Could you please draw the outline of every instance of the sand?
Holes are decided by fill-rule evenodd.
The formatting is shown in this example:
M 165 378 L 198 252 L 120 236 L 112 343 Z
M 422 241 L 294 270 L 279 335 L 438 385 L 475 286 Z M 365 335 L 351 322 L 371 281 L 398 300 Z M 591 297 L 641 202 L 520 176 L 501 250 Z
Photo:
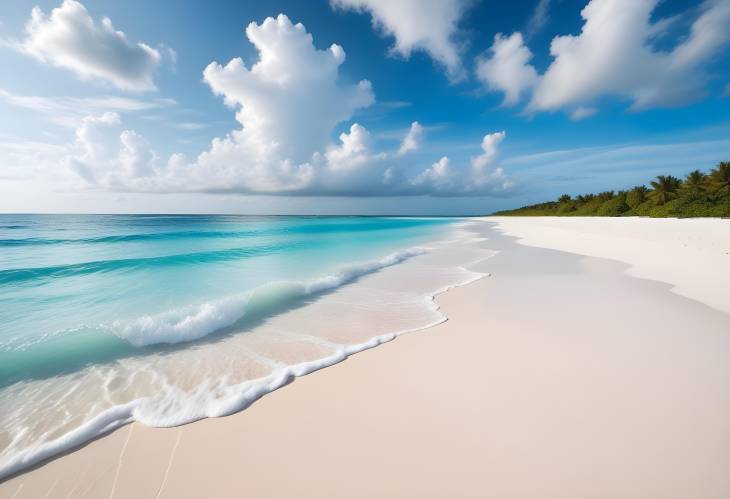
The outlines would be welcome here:
M 702 302 L 730 314 L 730 293 L 727 288 L 730 281 L 730 219 L 707 218 L 701 219 L 651 219 L 635 217 L 624 218 L 570 217 L 490 217 L 504 233 L 518 238 L 521 243 L 532 246 L 555 249 L 585 255 L 618 260 L 629 264 L 628 273 L 633 276 L 665 282 L 671 284 L 673 292 Z
M 135 423 L 0 485 L 0 497 L 175 497 L 424 498 L 465 497 L 530 498 L 727 498 L 730 491 L 730 314 L 669 290 L 678 286 L 627 276 L 628 264 L 520 244 L 496 230 L 489 230 L 486 245 L 501 252 L 475 268 L 492 276 L 441 295 L 437 300 L 450 320 L 427 330 L 408 335 L 297 380 L 262 399 L 242 413 L 169 429 L 152 429 Z M 706 267 L 695 266 L 695 290 L 714 278 Z M 565 249 L 576 251 L 567 235 Z M 617 260 L 623 243 L 615 242 Z M 695 265 L 679 260 L 674 265 Z

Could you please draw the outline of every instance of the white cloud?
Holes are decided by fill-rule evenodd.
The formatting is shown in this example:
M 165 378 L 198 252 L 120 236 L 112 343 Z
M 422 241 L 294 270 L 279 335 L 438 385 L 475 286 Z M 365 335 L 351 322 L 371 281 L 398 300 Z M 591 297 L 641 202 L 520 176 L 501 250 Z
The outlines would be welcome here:
M 35 177 L 52 177 L 54 172 L 52 166 L 58 167 L 58 161 L 66 152 L 66 147 L 58 145 L 34 141 L 23 141 L 19 139 L 10 137 L 5 140 L 0 140 L 0 179 L 31 179 Z
M 368 130 L 356 123 L 351 126 L 349 133 L 343 132 L 340 136 L 340 145 L 335 145 L 328 147 L 325 156 L 328 168 L 333 171 L 351 171 L 363 166 L 374 159 L 370 153 L 371 136 Z
M 483 152 L 478 156 L 472 158 L 472 167 L 477 172 L 482 172 L 496 161 L 499 146 L 506 136 L 506 132 L 502 131 L 485 135 L 483 138 L 481 146 Z
M 472 158 L 469 164 L 453 165 L 446 155 L 429 167 L 420 171 L 399 154 L 373 151 L 371 134 L 362 126 L 356 123 L 339 136 L 339 143 L 328 146 L 324 154 L 315 153 L 310 162 L 298 164 L 285 160 L 236 166 L 241 160 L 236 149 L 214 151 L 218 160 L 229 158 L 230 169 L 223 167 L 224 163 L 206 163 L 206 152 L 193 163 L 180 154 L 173 154 L 166 162 L 161 160 L 149 143 L 135 131 L 126 129 L 117 113 L 106 113 L 102 115 L 86 117 L 76 131 L 76 138 L 71 144 L 58 146 L 34 143 L 0 143 L 0 178 L 12 179 L 33 178 L 54 179 L 56 187 L 63 190 L 98 189 L 121 192 L 173 193 L 188 192 L 269 194 L 307 196 L 424 196 L 451 197 L 500 195 L 512 191 L 512 182 L 497 164 L 500 143 L 505 137 L 504 131 L 486 135 L 482 142 L 482 153 Z M 225 147 L 220 141 L 216 146 Z
M 447 156 L 443 156 L 436 162 L 413 179 L 412 184 L 418 186 L 427 185 L 439 190 L 451 189 L 454 181 L 450 167 L 450 161 Z
M 117 96 L 87 97 L 82 98 L 74 97 L 46 97 L 30 95 L 19 95 L 0 88 L 0 99 L 16 107 L 27 109 L 40 114 L 50 121 L 59 125 L 74 128 L 78 127 L 85 116 L 102 114 L 110 111 L 119 113 L 136 112 L 169 107 L 177 104 L 173 99 L 165 98 L 148 99 L 144 100 Z
M 674 18 L 652 21 L 651 16 L 659 0 L 591 0 L 581 13 L 584 23 L 580 34 L 554 37 L 550 50 L 553 60 L 545 73 L 537 78 L 527 109 L 531 111 L 551 111 L 566 108 L 579 116 L 602 96 L 611 96 L 629 100 L 632 110 L 683 105 L 700 98 L 704 95 L 708 76 L 705 65 L 730 42 L 730 3 L 725 0 L 706 0 L 688 35 L 676 42 L 673 48 L 667 51 L 655 49 L 652 45 L 653 40 L 673 23 Z M 508 102 L 516 101 L 525 88 L 525 79 L 511 78 L 511 74 L 529 74 L 535 71 L 529 62 L 529 49 L 522 43 L 500 61 L 494 53 L 487 61 L 494 63 L 495 73 L 484 79 L 490 89 L 504 91 Z M 507 40 L 517 40 L 514 35 Z
M 499 147 L 507 134 L 503 131 L 485 135 L 481 143 L 482 153 L 472 158 L 469 167 L 454 168 L 449 158 L 445 156 L 418 175 L 411 182 L 417 192 L 421 193 L 426 192 L 441 196 L 465 196 L 498 195 L 510 192 L 514 186 L 513 182 L 505 173 L 502 167 L 498 166 Z
M 330 146 L 330 133 L 337 124 L 349 118 L 358 109 L 369 105 L 375 100 L 369 82 L 364 80 L 356 84 L 343 84 L 338 81 L 338 69 L 345 58 L 344 50 L 336 44 L 325 50 L 318 50 L 302 24 L 293 24 L 284 14 L 259 24 L 250 23 L 245 34 L 259 51 L 260 59 L 249 68 L 237 57 L 224 66 L 214 62 L 204 69 L 203 80 L 234 109 L 241 128 L 213 141 L 210 148 L 192 161 L 176 154 L 166 163 L 160 165 L 155 155 L 142 152 L 145 147 L 134 132 L 119 129 L 119 116 L 110 114 L 87 118 L 77 132 L 76 148 L 66 161 L 90 184 L 125 190 L 232 192 L 263 193 L 297 193 L 311 188 L 315 181 L 315 169 L 352 170 L 361 164 L 366 130 L 354 124 L 350 134 L 342 134 L 342 147 Z M 146 158 L 144 167 L 137 168 L 141 157 Z M 155 174 L 141 179 L 139 172 Z
M 411 125 L 410 129 L 404 138 L 396 154 L 398 156 L 403 156 L 409 153 L 417 150 L 420 146 L 423 136 L 423 126 L 419 122 L 415 121 Z
M 578 106 L 571 114 L 571 120 L 578 121 L 595 115 L 599 111 L 594 107 L 590 107 Z
M 496 190 L 510 190 L 513 186 L 512 181 L 507 178 L 502 167 L 496 165 L 499 154 L 499 147 L 506 136 L 506 132 L 502 131 L 485 135 L 482 141 L 482 154 L 472 158 L 471 162 L 472 172 L 472 180 L 467 188 L 478 190 L 486 188 Z
M 83 78 L 104 80 L 124 90 L 139 91 L 156 89 L 153 78 L 162 58 L 159 51 L 143 43 L 131 43 L 123 32 L 115 29 L 110 19 L 104 18 L 98 23 L 90 16 L 84 5 L 74 0 L 64 0 L 61 6 L 53 9 L 48 16 L 38 7 L 33 8 L 30 19 L 25 27 L 25 38 L 15 44 L 17 48 L 43 62 L 72 71 Z
M 339 144 L 329 146 L 323 156 L 316 154 L 313 163 L 314 172 L 312 181 L 302 192 L 307 193 L 327 195 L 354 195 L 359 196 L 376 195 L 380 192 L 387 195 L 389 189 L 393 187 L 386 185 L 386 172 L 391 164 L 387 153 L 374 151 L 372 136 L 368 130 L 355 122 L 348 131 L 339 135 Z
M 74 142 L 57 150 L 56 157 L 44 162 L 48 170 L 54 167 L 73 174 L 65 179 L 65 186 L 82 181 L 83 187 L 115 191 L 239 193 L 309 196 L 380 196 L 403 195 L 470 196 L 499 193 L 510 187 L 496 163 L 499 142 L 505 137 L 503 132 L 486 136 L 482 145 L 483 153 L 468 164 L 447 167 L 433 166 L 422 171 L 416 160 L 404 154 L 418 150 L 424 128 L 417 122 L 413 123 L 396 151 L 377 151 L 371 132 L 356 122 L 332 144 L 331 132 L 359 109 L 373 103 L 374 97 L 369 82 L 342 83 L 337 72 L 345 57 L 344 50 L 336 44 L 325 50 L 316 50 L 311 36 L 301 24 L 294 25 L 285 15 L 247 26 L 246 34 L 261 54 L 258 62 L 248 67 L 238 58 L 223 66 L 213 62 L 204 70 L 204 81 L 235 110 L 240 128 L 212 141 L 211 147 L 191 160 L 178 153 L 163 161 L 148 142 L 136 132 L 125 128 L 118 112 L 85 117 L 77 129 Z
M 515 105 L 524 93 L 532 88 L 538 82 L 538 76 L 536 71 L 529 63 L 532 57 L 532 53 L 524 44 L 521 33 L 517 32 L 506 38 L 500 33 L 496 35 L 494 42 L 487 55 L 477 58 L 476 76 L 490 91 L 500 91 L 505 93 L 504 105 Z
M 550 17 L 549 12 L 551 0 L 539 0 L 525 30 L 526 36 L 529 39 L 543 28 L 548 22 Z
M 293 24 L 284 14 L 275 18 L 268 18 L 260 26 L 252 22 L 246 29 L 247 36 L 260 52 L 260 60 L 248 70 L 240 58 L 233 59 L 225 67 L 213 62 L 204 70 L 204 79 L 215 93 L 224 97 L 225 102 L 232 107 L 240 106 L 236 117 L 243 127 L 233 139 L 240 143 L 259 144 L 267 149 L 275 147 L 281 155 L 294 161 L 305 161 L 328 141 L 330 131 L 340 122 L 349 118 L 358 109 L 369 106 L 374 100 L 370 82 L 364 79 L 356 85 L 338 83 L 338 68 L 345 60 L 345 51 L 336 43 L 326 50 L 318 50 L 314 47 L 311 35 L 306 32 L 302 24 Z
M 80 176 L 87 184 L 120 189 L 131 189 L 142 186 L 144 179 L 151 177 L 156 173 L 158 158 L 147 141 L 133 130 L 124 130 L 118 114 L 109 112 L 99 116 L 87 116 L 76 132 L 76 139 L 62 161 Z
M 220 139 L 215 139 L 210 150 L 200 155 L 197 163 L 205 169 L 225 172 L 226 188 L 261 191 L 297 190 L 311 181 L 312 167 L 309 163 L 316 152 L 324 150 L 329 143 L 331 130 L 359 109 L 370 105 L 374 100 L 370 82 L 365 79 L 356 84 L 344 84 L 339 81 L 338 69 L 345 59 L 345 51 L 335 43 L 325 50 L 316 50 L 311 36 L 301 24 L 292 24 L 288 17 L 281 14 L 276 18 L 267 18 L 262 24 L 250 23 L 245 34 L 259 51 L 260 59 L 249 70 L 240 58 L 233 59 L 225 67 L 213 62 L 204 70 L 204 79 L 216 94 L 223 96 L 226 104 L 238 110 L 236 117 L 243 127 Z
M 460 47 L 456 40 L 459 20 L 470 3 L 466 0 L 329 0 L 333 8 L 350 9 L 360 12 L 370 12 L 374 26 L 395 38 L 394 52 L 408 59 L 414 50 L 422 50 L 428 53 L 433 59 L 446 68 L 451 79 L 456 80 L 463 78 L 463 70 L 460 59 Z
M 681 105 L 703 96 L 707 77 L 700 67 L 726 43 L 730 34 L 727 27 L 730 22 L 730 3 L 723 0 L 706 2 L 703 12 L 693 25 L 689 36 L 668 52 L 655 51 L 649 43 L 655 32 L 650 16 L 658 0 L 594 0 L 581 12 L 585 22 L 580 35 L 556 37 L 552 42 L 551 53 L 555 59 L 544 75 L 534 94 L 530 107 L 537 110 L 550 110 L 572 105 L 588 103 L 603 95 L 614 95 L 632 100 L 632 109 L 638 110 L 658 106 Z

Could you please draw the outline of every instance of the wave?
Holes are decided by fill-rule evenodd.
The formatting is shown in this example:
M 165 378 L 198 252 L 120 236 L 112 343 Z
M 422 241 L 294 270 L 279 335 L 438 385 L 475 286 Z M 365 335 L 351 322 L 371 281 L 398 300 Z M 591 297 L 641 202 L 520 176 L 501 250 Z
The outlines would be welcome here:
M 178 231 L 174 232 L 142 233 L 103 236 L 84 238 L 37 238 L 33 237 L 27 238 L 0 239 L 0 246 L 25 246 L 71 244 L 94 244 L 99 243 L 140 242 L 183 239 L 199 239 L 236 238 L 263 235 L 263 231 Z
M 353 231 L 361 232 L 372 230 L 395 230 L 412 226 L 415 219 L 396 219 L 387 225 L 377 222 L 342 223 L 332 224 L 283 225 L 279 227 L 256 230 L 232 231 L 219 230 L 175 231 L 125 234 L 80 238 L 41 238 L 37 237 L 0 239 L 0 247 L 59 245 L 72 244 L 108 244 L 130 242 L 140 242 L 163 241 L 183 239 L 211 239 L 242 238 L 272 235 L 297 234 L 314 234 L 332 231 L 342 232 Z M 24 228 L 27 226 L 5 226 L 4 228 Z M 435 219 L 433 223 L 445 223 Z
M 346 267 L 335 273 L 306 282 L 272 282 L 258 287 L 244 294 L 231 296 L 214 302 L 192 305 L 158 314 L 139 317 L 131 321 L 122 321 L 55 332 L 45 336 L 42 341 L 17 345 L 5 345 L 0 351 L 0 388 L 24 379 L 46 378 L 80 369 L 88 365 L 109 362 L 139 353 L 136 349 L 158 345 L 170 345 L 198 340 L 234 326 L 245 330 L 249 318 L 252 324 L 257 320 L 263 320 L 279 312 L 296 307 L 305 299 L 337 288 L 361 277 L 428 251 L 421 247 L 413 247 L 389 255 L 379 260 Z
M 206 303 L 193 308 L 189 307 L 156 315 L 143 316 L 130 323 L 114 323 L 109 327 L 114 334 L 136 347 L 142 347 L 161 343 L 172 344 L 197 340 L 225 328 L 232 326 L 246 315 L 277 307 L 284 306 L 292 301 L 331 290 L 351 282 L 365 275 L 399 263 L 409 258 L 425 253 L 428 249 L 420 247 L 413 247 L 391 254 L 379 260 L 343 268 L 337 273 L 319 278 L 307 283 L 293 282 L 276 282 L 261 286 L 244 295 L 229 297 L 216 302 Z
M 187 253 L 150 257 L 103 260 L 53 266 L 10 269 L 0 271 L 0 284 L 14 284 L 63 277 L 72 277 L 105 272 L 187 264 L 200 264 L 240 259 L 285 252 L 293 249 L 306 247 L 309 243 L 303 242 L 288 242 L 282 243 L 208 251 Z
M 147 426 L 156 427 L 172 427 L 190 423 L 209 417 L 222 417 L 245 409 L 265 395 L 288 384 L 296 378 L 343 361 L 350 355 L 392 340 L 398 335 L 409 331 L 381 335 L 361 344 L 343 347 L 333 354 L 325 358 L 280 368 L 268 376 L 225 387 L 224 398 L 219 398 L 222 392 L 218 391 L 218 398 L 214 401 L 206 397 L 209 387 L 202 386 L 199 394 L 206 401 L 201 403 L 200 397 L 188 397 L 187 401 L 176 399 L 174 392 L 158 397 L 145 397 L 112 407 L 102 412 L 77 428 L 54 440 L 19 452 L 0 465 L 0 481 L 62 453 L 78 448 L 89 441 L 102 436 L 126 424 L 136 421 Z M 171 403 L 181 409 L 171 415 L 161 418 L 155 408 L 161 405 L 169 406 Z M 160 398 L 171 399 L 162 404 Z M 424 327 L 429 327 L 444 321 L 439 321 Z
M 74 449 L 93 439 L 104 435 L 128 423 L 136 421 L 147 426 L 158 427 L 171 427 L 189 423 L 205 418 L 226 416 L 245 409 L 265 395 L 288 384 L 296 378 L 338 363 L 352 355 L 390 341 L 401 335 L 429 328 L 448 319 L 441 313 L 438 319 L 420 327 L 378 335 L 363 343 L 351 345 L 340 345 L 334 353 L 321 359 L 280 367 L 267 376 L 233 385 L 212 387 L 204 382 L 192 395 L 171 391 L 154 396 L 141 398 L 107 409 L 79 427 L 54 440 L 19 452 L 0 464 L 0 481 L 7 478 L 54 456 Z M 423 248 L 411 248 L 371 263 L 345 269 L 337 274 L 313 281 L 303 286 L 304 293 L 315 293 L 328 290 L 351 281 L 359 276 L 390 266 L 428 250 Z M 435 300 L 436 296 L 456 287 L 468 284 L 489 275 L 485 273 L 471 272 L 471 276 L 460 281 L 437 290 L 427 296 L 426 304 L 434 311 L 439 311 L 439 307 Z M 468 264 L 474 264 L 490 256 Z

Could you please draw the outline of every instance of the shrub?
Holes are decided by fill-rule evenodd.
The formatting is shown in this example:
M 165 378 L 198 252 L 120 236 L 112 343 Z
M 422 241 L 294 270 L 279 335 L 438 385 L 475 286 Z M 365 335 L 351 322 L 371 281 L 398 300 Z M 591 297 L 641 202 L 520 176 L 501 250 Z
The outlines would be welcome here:
M 596 215 L 601 216 L 620 216 L 631 209 L 626 202 L 626 194 L 620 193 L 616 197 L 603 203 L 596 211 Z
M 559 214 L 566 214 L 572 212 L 576 210 L 576 203 L 571 200 L 561 202 L 556 211 L 558 215 Z
M 558 200 L 495 213 L 499 215 L 543 216 L 640 216 L 663 217 L 730 217 L 730 162 L 721 162 L 708 176 L 697 170 L 687 174 L 684 183 L 674 176 L 659 176 L 651 183 L 653 191 L 641 185 L 627 191 L 607 191 L 596 194 L 579 195 L 574 198 L 566 194 L 561 196 Z
M 635 187 L 629 191 L 626 195 L 626 203 L 630 208 L 634 209 L 640 205 L 647 200 L 648 189 L 644 185 Z

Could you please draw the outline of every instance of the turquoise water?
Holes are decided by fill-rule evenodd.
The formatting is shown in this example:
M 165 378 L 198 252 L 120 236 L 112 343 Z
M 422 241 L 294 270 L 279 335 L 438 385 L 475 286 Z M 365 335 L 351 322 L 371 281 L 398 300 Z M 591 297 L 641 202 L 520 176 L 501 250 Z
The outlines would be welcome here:
M 481 244 L 477 222 L 443 218 L 66 215 L 0 215 L 0 479 L 131 422 L 167 427 L 234 413 L 297 377 L 344 360 L 349 355 L 446 320 L 432 299 L 435 293 L 485 276 L 467 269 L 470 263 L 490 256 Z
M 327 217 L 174 216 L 88 215 L 1 215 L 0 220 L 0 387 L 28 378 L 45 377 L 76 370 L 93 363 L 110 362 L 124 356 L 141 354 L 140 349 L 159 349 L 161 345 L 204 338 L 230 326 L 247 315 L 245 293 L 263 286 L 290 281 L 304 282 L 331 274 L 348 263 L 372 260 L 402 248 L 425 242 L 451 222 L 446 219 Z M 193 333 L 178 325 L 198 313 L 203 305 L 224 303 L 232 297 L 242 297 L 238 303 L 230 303 L 223 317 L 198 320 Z M 279 301 L 296 299 L 284 292 Z M 267 303 L 274 308 L 285 303 Z

